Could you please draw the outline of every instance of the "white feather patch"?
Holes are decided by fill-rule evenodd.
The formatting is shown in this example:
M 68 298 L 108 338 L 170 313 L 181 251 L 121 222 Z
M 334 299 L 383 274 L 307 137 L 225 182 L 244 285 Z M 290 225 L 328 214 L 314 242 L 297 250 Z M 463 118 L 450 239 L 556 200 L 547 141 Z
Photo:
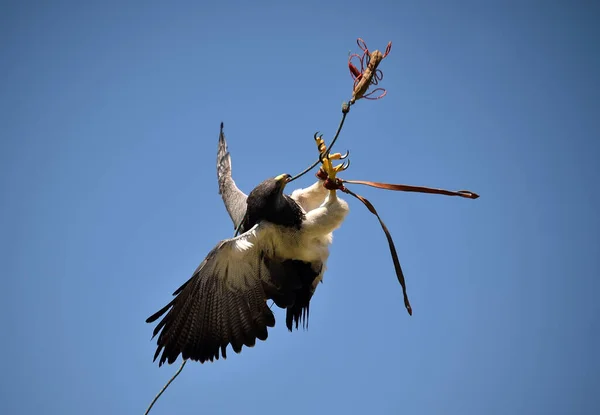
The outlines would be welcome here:
M 235 250 L 239 252 L 243 252 L 249 250 L 255 245 L 246 238 L 242 238 L 235 241 Z

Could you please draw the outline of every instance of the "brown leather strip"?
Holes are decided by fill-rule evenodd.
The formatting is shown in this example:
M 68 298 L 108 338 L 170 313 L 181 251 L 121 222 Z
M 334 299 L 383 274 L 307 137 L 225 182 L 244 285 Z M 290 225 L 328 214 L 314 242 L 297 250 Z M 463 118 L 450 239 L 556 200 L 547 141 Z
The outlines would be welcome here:
M 373 205 L 365 198 L 355 193 L 344 187 L 339 189 L 351 195 L 360 200 L 369 210 L 373 214 L 377 217 L 386 236 L 398 280 L 402 287 L 405 306 L 410 316 L 412 316 L 412 308 L 408 299 L 404 274 L 403 273 L 392 237 L 387 227 L 381 219 Z
M 439 194 L 451 196 L 457 196 L 472 199 L 476 199 L 480 196 L 473 192 L 467 190 L 451 191 L 443 189 L 439 189 L 426 187 L 397 184 L 391 184 L 371 181 L 351 180 L 347 180 L 339 179 L 344 183 L 368 185 L 369 186 L 389 190 L 435 194 Z

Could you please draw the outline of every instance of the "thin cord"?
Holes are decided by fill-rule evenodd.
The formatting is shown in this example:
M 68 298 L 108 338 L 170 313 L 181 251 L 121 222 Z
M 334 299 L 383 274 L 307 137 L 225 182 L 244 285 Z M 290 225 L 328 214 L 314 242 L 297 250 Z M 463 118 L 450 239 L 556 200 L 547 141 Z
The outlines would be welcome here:
M 342 106 L 342 117 L 339 125 L 335 135 L 332 141 L 324 154 L 327 155 L 329 154 L 331 149 L 336 141 L 343 127 L 345 119 L 350 109 L 350 106 L 354 103 L 344 103 Z M 295 176 L 289 180 L 289 182 L 293 181 L 301 177 L 322 162 L 321 154 L 318 159 L 310 166 L 300 173 Z
M 350 108 L 350 106 L 354 104 L 351 102 L 349 103 L 344 103 L 342 106 L 342 118 L 339 125 L 335 135 L 332 141 L 327 149 L 325 154 L 328 156 L 330 152 L 331 149 L 337 140 L 341 131 L 346 117 L 349 112 Z M 321 160 L 321 156 L 320 154 L 319 161 L 320 162 Z
M 168 387 L 182 371 L 184 367 L 188 360 L 184 360 L 177 371 L 175 373 L 170 379 L 163 387 L 158 394 L 154 398 L 145 412 L 144 415 L 148 415 L 150 411 L 155 403 Z

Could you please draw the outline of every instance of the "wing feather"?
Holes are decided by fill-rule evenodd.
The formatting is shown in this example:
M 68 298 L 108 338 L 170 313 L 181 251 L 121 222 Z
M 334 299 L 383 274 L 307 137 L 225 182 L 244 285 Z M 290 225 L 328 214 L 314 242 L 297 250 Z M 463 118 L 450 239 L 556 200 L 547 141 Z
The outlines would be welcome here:
M 223 130 L 223 123 L 221 123 L 221 129 L 219 139 L 217 158 L 217 173 L 219 188 L 219 194 L 221 195 L 226 208 L 234 224 L 234 229 L 237 229 L 238 225 L 242 222 L 246 212 L 246 203 L 247 195 L 238 188 L 235 182 L 232 178 L 231 159 Z
M 269 238 L 267 233 L 260 224 L 240 236 L 220 242 L 209 254 L 186 283 L 175 292 L 176 297 L 166 306 L 148 318 L 147 322 L 153 322 L 164 315 L 154 330 L 154 335 L 158 335 L 155 361 L 160 355 L 159 366 L 166 362 L 172 364 L 181 354 L 184 359 L 196 360 L 202 362 L 219 358 L 220 353 L 225 359 L 226 346 L 230 344 L 235 352 L 239 353 L 243 346 L 252 347 L 256 343 L 256 339 L 263 340 L 267 338 L 267 328 L 274 326 L 275 320 L 272 312 L 266 303 L 267 297 L 262 284 L 271 279 L 267 268 L 262 264 L 261 239 Z

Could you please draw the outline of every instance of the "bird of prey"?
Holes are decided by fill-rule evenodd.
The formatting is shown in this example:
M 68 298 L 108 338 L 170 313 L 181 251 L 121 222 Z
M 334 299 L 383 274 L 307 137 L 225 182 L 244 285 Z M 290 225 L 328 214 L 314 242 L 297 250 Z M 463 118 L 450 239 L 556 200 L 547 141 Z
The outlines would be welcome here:
M 182 358 L 202 362 L 225 357 L 228 344 L 238 354 L 243 346 L 252 347 L 258 340 L 267 340 L 268 328 L 275 326 L 275 319 L 267 300 L 286 310 L 286 327 L 291 331 L 300 324 L 307 327 L 310 301 L 325 271 L 333 231 L 341 226 L 349 210 L 347 203 L 338 196 L 335 190 L 326 190 L 321 179 L 307 188 L 295 190 L 290 196 L 283 193 L 291 175 L 283 174 L 263 181 L 246 196 L 236 185 L 231 176 L 231 160 L 221 124 L 217 164 L 219 190 L 235 228 L 239 230 L 239 236 L 220 241 L 208 254 L 189 279 L 173 293 L 175 297 L 165 306 L 146 320 L 149 324 L 163 317 L 154 329 L 153 336 L 158 335 L 155 361 L 160 355 L 159 364 L 175 362 L 180 354 Z M 325 169 L 340 169 L 325 162 Z M 338 170 L 326 171 L 333 178 Z

